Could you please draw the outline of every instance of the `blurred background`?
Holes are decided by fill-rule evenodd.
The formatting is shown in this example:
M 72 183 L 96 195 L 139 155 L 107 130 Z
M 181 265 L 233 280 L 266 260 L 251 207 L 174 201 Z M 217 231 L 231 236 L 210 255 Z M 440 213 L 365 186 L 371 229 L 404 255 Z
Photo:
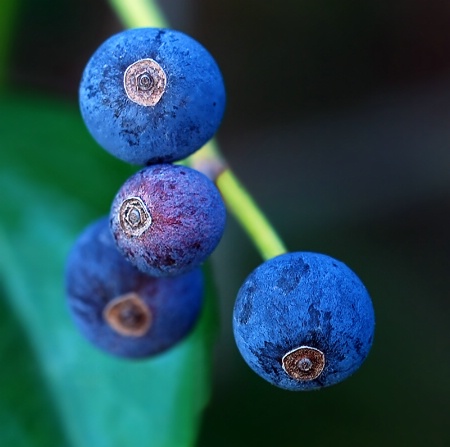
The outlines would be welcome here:
M 221 327 L 215 351 L 212 398 L 204 416 L 198 446 L 249 446 L 449 446 L 450 380 L 450 273 L 450 3 L 439 0 L 367 0 L 363 2 L 323 0 L 311 2 L 300 0 L 261 1 L 253 0 L 159 0 L 172 27 L 192 35 L 209 49 L 222 69 L 228 92 L 228 108 L 217 139 L 226 158 L 281 234 L 290 249 L 323 252 L 344 261 L 363 279 L 373 299 L 377 318 L 376 336 L 371 354 L 359 372 L 340 385 L 317 392 L 291 393 L 274 388 L 252 373 L 240 357 L 231 334 L 231 313 L 236 293 L 247 274 L 261 262 L 254 248 L 231 217 L 224 237 L 212 260 L 219 294 Z M 103 40 L 123 28 L 105 1 L 95 0 L 23 0 L 17 3 L 8 78 L 15 89 L 45 95 L 76 107 L 78 83 L 86 61 Z

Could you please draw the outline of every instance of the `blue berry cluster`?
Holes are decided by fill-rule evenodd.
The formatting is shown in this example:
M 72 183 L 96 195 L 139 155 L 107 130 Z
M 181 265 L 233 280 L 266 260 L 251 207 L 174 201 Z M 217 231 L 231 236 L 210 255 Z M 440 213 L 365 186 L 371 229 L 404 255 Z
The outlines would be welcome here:
M 112 203 L 110 214 L 87 227 L 76 242 L 69 256 L 66 269 L 66 286 L 70 312 L 78 328 L 94 345 L 113 355 L 136 358 L 157 354 L 169 348 L 187 335 L 197 320 L 202 307 L 203 279 L 200 266 L 211 254 L 221 239 L 225 227 L 226 211 L 221 196 L 213 182 L 199 171 L 184 166 L 171 164 L 196 151 L 213 136 L 220 124 L 225 106 L 225 91 L 221 74 L 213 58 L 199 43 L 182 33 L 167 29 L 141 28 L 124 31 L 113 36 L 100 46 L 89 61 L 83 73 L 79 93 L 81 113 L 88 129 L 99 145 L 116 157 L 131 164 L 146 165 L 122 184 Z
M 84 335 L 96 346 L 114 355 L 136 358 L 157 354 L 169 348 L 186 336 L 195 324 L 202 307 L 203 281 L 200 266 L 215 249 L 224 231 L 226 212 L 221 196 L 213 182 L 199 171 L 172 163 L 193 153 L 211 138 L 219 126 L 225 106 L 225 92 L 220 72 L 212 57 L 200 44 L 182 33 L 165 29 L 142 28 L 125 31 L 110 38 L 98 49 L 87 64 L 80 86 L 80 107 L 85 123 L 95 140 L 108 152 L 126 162 L 145 166 L 125 181 L 112 202 L 110 215 L 95 222 L 84 231 L 75 244 L 67 263 L 67 294 L 73 319 Z M 248 365 L 260 376 L 278 387 L 289 390 L 313 390 L 336 384 L 354 373 L 366 358 L 372 345 L 375 323 L 372 302 L 364 285 L 346 265 L 326 255 L 305 252 L 284 253 L 263 263 L 248 276 L 238 293 L 233 314 L 233 329 L 237 346 Z

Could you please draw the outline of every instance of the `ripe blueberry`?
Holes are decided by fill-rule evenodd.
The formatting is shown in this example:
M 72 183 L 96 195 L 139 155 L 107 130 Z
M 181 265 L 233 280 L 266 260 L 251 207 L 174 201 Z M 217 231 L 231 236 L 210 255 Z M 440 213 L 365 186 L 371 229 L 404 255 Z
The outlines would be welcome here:
M 225 91 L 221 74 L 216 62 L 203 46 L 183 33 L 168 29 L 148 28 L 138 28 L 124 31 L 111 37 L 100 46 L 89 61 L 83 73 L 79 93 L 81 112 L 86 125 L 94 138 L 103 148 L 123 161 L 139 165 L 173 161 L 184 158 L 203 146 L 216 132 L 222 119 L 225 105 Z
M 179 165 L 162 164 L 145 167 L 129 178 L 120 189 L 112 204 L 110 217 L 111 229 L 119 249 L 128 260 L 142 271 L 153 276 L 171 276 L 186 272 L 196 267 L 210 255 L 219 242 L 225 228 L 226 211 L 220 194 L 214 184 L 203 174 L 193 169 Z
M 96 221 L 85 229 L 76 242 L 69 256 L 66 268 L 66 289 L 70 313 L 76 325 L 88 340 L 101 349 L 113 355 L 132 358 L 146 357 L 166 350 L 184 338 L 192 329 L 200 314 L 203 296 L 203 278 L 200 268 L 174 278 L 155 278 L 144 274 L 131 265 L 118 251 L 111 235 L 107 216 Z
M 234 309 L 233 326 L 236 343 L 244 359 L 255 372 L 274 385 L 289 390 L 312 390 L 338 383 L 356 371 L 369 353 L 374 333 L 374 313 L 371 300 L 364 286 L 354 272 L 342 263 L 326 255 L 304 252 L 296 252 L 278 256 L 262 264 L 249 275 L 239 291 Z

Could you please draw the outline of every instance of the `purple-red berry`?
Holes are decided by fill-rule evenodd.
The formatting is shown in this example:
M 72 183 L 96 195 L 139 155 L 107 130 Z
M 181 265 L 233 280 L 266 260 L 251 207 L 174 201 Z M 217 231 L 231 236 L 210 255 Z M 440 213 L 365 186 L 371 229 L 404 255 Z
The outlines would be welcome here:
M 187 272 L 199 266 L 213 252 L 220 240 L 225 229 L 226 210 L 218 189 L 205 175 L 193 169 L 181 165 L 161 164 L 144 168 L 129 178 L 119 190 L 112 204 L 110 216 L 111 229 L 118 248 L 125 257 L 140 270 L 153 276 L 172 276 Z

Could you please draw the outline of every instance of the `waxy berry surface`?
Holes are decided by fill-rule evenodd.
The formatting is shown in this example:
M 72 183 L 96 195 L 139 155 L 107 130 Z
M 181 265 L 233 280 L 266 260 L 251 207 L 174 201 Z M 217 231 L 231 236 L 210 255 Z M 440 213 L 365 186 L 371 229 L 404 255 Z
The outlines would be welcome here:
M 366 358 L 372 345 L 375 323 L 372 302 L 366 289 L 356 274 L 343 263 L 325 255 L 306 252 L 298 252 L 281 255 L 263 263 L 250 274 L 239 291 L 233 314 L 233 328 L 237 346 L 248 365 L 260 376 L 275 385 L 288 390 L 309 390 L 322 388 L 340 382 L 355 372 Z M 282 360 L 286 354 L 300 347 L 307 347 L 323 354 L 325 362 L 323 370 L 314 380 L 295 380 L 283 368 Z M 304 363 L 302 367 L 310 368 L 312 364 Z
M 221 73 L 215 61 L 206 49 L 196 41 L 183 33 L 174 30 L 154 28 L 138 28 L 124 31 L 113 36 L 103 43 L 92 56 L 84 70 L 79 91 L 79 99 L 82 116 L 88 129 L 99 145 L 116 157 L 131 164 L 142 165 L 174 161 L 184 158 L 200 148 L 215 134 L 221 122 L 225 106 L 225 90 Z M 163 93 L 155 105 L 146 106 L 135 103 L 135 95 L 146 95 L 157 84 L 162 88 L 154 78 L 155 71 L 151 67 L 156 64 L 164 71 L 166 79 Z M 136 90 L 127 95 L 125 75 L 128 68 L 140 60 L 152 60 L 146 69 L 131 70 L 131 77 L 128 81 Z
M 85 229 L 77 240 L 69 256 L 66 267 L 66 290 L 69 309 L 74 322 L 83 335 L 95 346 L 112 355 L 131 358 L 139 358 L 157 354 L 170 348 L 187 336 L 195 325 L 201 311 L 203 299 L 203 276 L 200 269 L 196 269 L 186 274 L 171 278 L 155 278 L 144 274 L 131 265 L 118 251 L 110 232 L 108 218 L 104 217 L 96 221 Z M 113 329 L 105 317 L 105 310 L 116 298 L 136 294 L 150 312 L 150 328 L 139 336 L 125 336 Z
M 132 176 L 123 184 L 113 201 L 110 214 L 112 234 L 121 253 L 134 265 L 145 273 L 156 276 L 171 276 L 187 272 L 203 263 L 217 246 L 224 232 L 226 217 L 225 205 L 217 188 L 205 175 L 193 169 L 184 166 L 167 164 L 151 165 L 142 169 Z

